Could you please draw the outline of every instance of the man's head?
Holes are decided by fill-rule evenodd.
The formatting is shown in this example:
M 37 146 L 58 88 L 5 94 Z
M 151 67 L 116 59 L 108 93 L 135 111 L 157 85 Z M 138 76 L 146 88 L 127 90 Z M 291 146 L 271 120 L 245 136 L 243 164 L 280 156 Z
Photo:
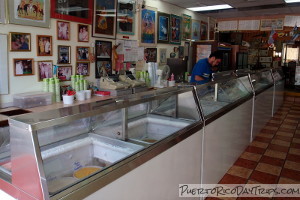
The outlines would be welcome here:
M 208 59 L 208 61 L 212 67 L 219 65 L 220 61 L 221 63 L 222 57 L 222 53 L 220 51 L 216 51 L 212 53 L 211 53 Z

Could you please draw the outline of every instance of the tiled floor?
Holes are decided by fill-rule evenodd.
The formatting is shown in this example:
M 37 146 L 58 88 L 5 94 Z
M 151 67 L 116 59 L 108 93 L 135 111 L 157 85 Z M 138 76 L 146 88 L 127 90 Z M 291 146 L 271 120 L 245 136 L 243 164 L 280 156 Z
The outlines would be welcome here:
M 293 99 L 286 98 L 285 102 L 272 119 L 268 122 L 264 128 L 256 137 L 234 164 L 223 177 L 219 183 L 222 184 L 240 184 L 251 183 L 274 184 L 300 184 L 300 102 Z M 229 199 L 252 199 L 256 200 L 263 199 L 270 199 L 268 198 L 226 198 Z M 283 199 L 300 199 L 299 196 L 298 198 L 281 198 Z M 219 199 L 217 198 L 205 198 L 210 199 Z M 282 199 L 280 198 L 273 198 L 276 199 Z

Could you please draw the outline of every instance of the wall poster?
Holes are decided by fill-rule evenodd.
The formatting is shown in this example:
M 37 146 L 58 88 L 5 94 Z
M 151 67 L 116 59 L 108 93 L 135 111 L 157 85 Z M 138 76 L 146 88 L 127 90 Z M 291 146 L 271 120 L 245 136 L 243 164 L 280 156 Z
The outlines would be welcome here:
M 196 20 L 192 20 L 192 28 L 191 39 L 194 40 L 200 40 L 200 21 Z
M 148 6 L 140 12 L 140 46 L 155 46 L 157 41 L 156 36 L 156 13 L 157 9 L 156 8 L 148 7 Z
M 174 15 L 172 13 L 171 17 L 170 30 L 170 43 L 173 44 L 180 44 L 181 42 L 181 32 L 182 34 L 181 27 L 181 20 L 182 20 L 180 16 Z
M 207 40 L 208 38 L 208 23 L 201 21 L 200 34 L 200 39 L 203 40 Z
M 191 16 L 184 14 L 183 13 L 182 20 L 182 27 L 183 31 L 182 40 L 192 39 L 191 38 L 191 31 L 192 21 Z
M 169 33 L 170 19 L 170 15 L 165 13 L 159 12 L 158 11 L 158 16 L 157 31 L 158 43 L 169 43 Z
M 117 1 L 115 0 L 109 0 L 105 1 L 101 0 L 95 0 L 94 3 L 94 10 L 93 31 L 93 36 L 96 37 L 112 38 L 114 39 L 116 35 L 116 5 Z
M 122 2 L 118 3 L 117 26 L 117 31 L 119 34 L 130 35 L 134 35 L 135 33 L 135 15 L 134 11 L 135 7 L 135 4 L 127 3 L 120 3 Z
M 50 4 L 48 0 L 41 0 L 37 1 L 29 0 L 10 0 L 6 2 L 8 3 L 9 16 L 9 23 L 16 24 L 32 26 L 43 27 L 49 28 L 50 24 Z

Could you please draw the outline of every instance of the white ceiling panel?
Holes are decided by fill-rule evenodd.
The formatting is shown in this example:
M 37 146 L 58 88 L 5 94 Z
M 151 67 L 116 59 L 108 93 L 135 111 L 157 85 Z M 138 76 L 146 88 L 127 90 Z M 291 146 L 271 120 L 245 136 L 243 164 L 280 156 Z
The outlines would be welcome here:
M 224 0 L 225 3 L 230 5 L 235 8 L 248 7 L 252 7 L 268 5 L 277 4 L 283 4 L 285 3 L 284 0 Z

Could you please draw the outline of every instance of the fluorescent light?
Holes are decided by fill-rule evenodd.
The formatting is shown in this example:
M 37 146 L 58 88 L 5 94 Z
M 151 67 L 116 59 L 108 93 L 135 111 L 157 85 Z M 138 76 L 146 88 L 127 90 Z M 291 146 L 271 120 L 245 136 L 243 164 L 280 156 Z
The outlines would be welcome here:
M 222 5 L 206 6 L 201 7 L 197 7 L 187 8 L 188 10 L 197 11 L 207 11 L 216 10 L 227 9 L 232 8 L 230 5 L 226 4 L 222 4 Z
M 298 3 L 296 2 L 300 3 L 300 0 L 285 0 L 286 3 Z

